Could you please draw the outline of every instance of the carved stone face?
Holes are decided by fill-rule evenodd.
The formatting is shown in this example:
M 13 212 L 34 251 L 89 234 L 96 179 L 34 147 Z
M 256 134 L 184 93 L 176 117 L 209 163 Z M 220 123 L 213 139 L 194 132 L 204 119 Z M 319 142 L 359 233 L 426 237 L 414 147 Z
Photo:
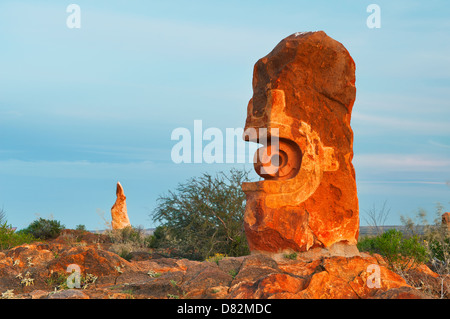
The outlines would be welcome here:
M 303 251 L 315 247 L 327 247 L 339 241 L 355 245 L 359 227 L 359 219 L 354 171 L 351 162 L 353 156 L 352 145 L 353 135 L 350 125 L 350 116 L 355 96 L 354 77 L 354 63 L 347 51 L 340 43 L 330 38 L 322 31 L 287 37 L 268 55 L 256 62 L 253 80 L 253 96 L 248 105 L 244 140 L 264 144 L 255 155 L 255 170 L 264 180 L 259 182 L 242 184 L 247 197 L 247 202 L 244 225 L 251 250 L 272 251 L 292 250 Z
M 286 114 L 284 90 L 269 90 L 265 112 L 259 117 L 254 117 L 252 99 L 249 103 L 247 123 L 255 123 L 259 126 L 245 127 L 245 133 L 249 141 L 260 142 L 266 139 L 268 143 L 259 149 L 255 156 L 255 171 L 268 182 L 255 183 L 267 194 L 266 205 L 273 208 L 279 207 L 282 199 L 282 205 L 297 205 L 310 197 L 318 187 L 325 171 L 335 171 L 340 166 L 334 154 L 334 149 L 323 145 L 317 132 L 313 131 L 308 124 L 291 117 Z M 269 135 L 278 134 L 278 145 L 271 145 L 271 137 L 262 139 L 258 135 L 254 136 L 253 132 L 259 133 L 261 128 L 266 128 Z M 245 184 L 244 189 L 255 187 Z

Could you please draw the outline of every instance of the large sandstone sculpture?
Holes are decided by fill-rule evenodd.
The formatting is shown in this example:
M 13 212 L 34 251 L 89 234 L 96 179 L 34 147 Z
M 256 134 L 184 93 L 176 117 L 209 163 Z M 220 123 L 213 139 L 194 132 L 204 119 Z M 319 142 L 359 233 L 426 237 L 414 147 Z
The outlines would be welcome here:
M 350 256 L 358 253 L 356 246 L 359 228 L 359 212 L 354 168 L 352 164 L 353 152 L 353 132 L 350 126 L 351 113 L 355 98 L 355 63 L 343 45 L 326 35 L 323 31 L 294 34 L 282 40 L 270 53 L 255 63 L 253 77 L 253 97 L 249 100 L 244 136 L 244 140 L 265 144 L 256 153 L 255 171 L 265 180 L 242 184 L 247 197 L 244 226 L 251 251 L 275 253 L 291 251 L 301 252 L 316 248 Z M 280 146 L 276 149 L 269 140 L 276 135 Z
M 131 226 L 128 216 L 127 212 L 126 199 L 122 185 L 118 182 L 117 184 L 116 193 L 117 198 L 115 203 L 111 209 L 112 223 L 112 229 L 122 229 L 126 227 Z

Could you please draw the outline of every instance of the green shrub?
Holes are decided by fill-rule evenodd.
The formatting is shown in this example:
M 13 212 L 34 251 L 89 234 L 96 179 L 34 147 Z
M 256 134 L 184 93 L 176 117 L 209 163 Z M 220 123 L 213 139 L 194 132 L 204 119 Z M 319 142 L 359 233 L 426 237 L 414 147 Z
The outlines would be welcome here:
M 358 246 L 359 251 L 364 252 L 374 253 L 376 250 L 375 245 L 375 241 L 373 236 L 365 236 L 358 239 L 357 248 Z
M 129 226 L 122 229 L 114 229 L 107 232 L 112 244 L 109 250 L 117 254 L 123 258 L 129 261 L 132 257 L 132 253 L 135 252 L 148 251 L 153 237 L 145 234 L 143 228 Z
M 144 247 L 149 247 L 151 240 L 151 236 L 146 235 L 143 229 L 139 227 L 128 226 L 122 229 L 115 229 L 107 231 L 107 235 L 109 236 L 112 243 L 132 243 L 139 246 Z
M 82 231 L 86 231 L 86 226 L 81 224 L 76 226 L 75 230 Z
M 227 257 L 226 255 L 220 253 L 216 253 L 216 254 L 207 258 L 206 257 L 206 261 L 214 263 L 219 264 L 219 261 Z
M 294 253 L 286 254 L 282 255 L 285 257 L 283 258 L 294 260 L 296 260 L 298 255 L 296 252 L 292 252 Z
M 428 243 L 431 255 L 438 260 L 444 263 L 447 259 L 448 261 L 448 256 L 450 253 L 450 237 L 446 238 L 442 241 L 438 241 L 440 240 L 433 239 Z
M 65 227 L 59 221 L 40 218 L 32 222 L 27 228 L 20 230 L 20 233 L 29 234 L 33 236 L 42 240 L 51 239 L 56 238 L 61 232 Z
M 161 243 L 168 240 L 168 238 L 167 227 L 163 226 L 158 226 L 154 231 L 150 241 L 149 246 L 151 248 L 157 248 L 162 245 L 161 244 Z
M 406 270 L 413 268 L 424 262 L 428 261 L 428 250 L 418 236 L 405 237 L 402 232 L 394 229 L 391 229 L 375 237 L 368 237 L 364 238 L 358 242 L 358 249 L 361 251 L 366 251 L 372 253 L 377 253 L 383 256 L 391 267 L 395 269 Z
M 130 262 L 133 255 L 132 253 L 137 249 L 130 244 L 113 244 L 109 250 L 117 254 L 122 258 Z
M 436 204 L 436 209 L 433 223 L 428 223 L 427 212 L 420 208 L 414 219 L 409 217 L 402 217 L 402 221 L 405 225 L 409 233 L 416 234 L 420 231 L 423 233 L 424 244 L 427 248 L 429 254 L 429 258 L 431 262 L 431 269 L 440 275 L 443 281 L 450 273 L 450 232 L 446 225 L 442 223 L 442 216 L 444 212 L 444 207 L 439 203 Z
M 214 176 L 207 173 L 179 184 L 175 190 L 161 196 L 157 200 L 158 204 L 152 215 L 153 221 L 161 225 L 155 231 L 151 244 L 153 248 L 169 250 L 172 256 L 199 260 L 203 260 L 218 253 L 232 257 L 246 255 L 250 252 L 244 231 L 243 222 L 246 200 L 246 196 L 242 189 L 242 183 L 249 181 L 248 172 L 231 168 L 229 173 L 219 172 Z
M 30 243 L 37 240 L 30 234 L 25 234 L 16 232 L 12 229 L 10 225 L 7 225 L 6 221 L 0 224 L 0 250 L 6 250 L 22 244 Z
M 447 229 L 445 225 L 437 225 L 434 227 L 429 229 L 425 236 L 425 241 L 428 247 L 429 252 L 432 265 L 433 265 L 432 270 L 441 275 L 447 276 L 446 275 L 450 274 L 450 233 Z

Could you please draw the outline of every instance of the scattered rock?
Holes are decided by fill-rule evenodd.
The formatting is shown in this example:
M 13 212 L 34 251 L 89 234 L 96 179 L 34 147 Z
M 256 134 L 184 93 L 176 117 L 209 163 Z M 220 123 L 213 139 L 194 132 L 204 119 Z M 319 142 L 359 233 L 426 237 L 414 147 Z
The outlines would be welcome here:
M 261 254 L 252 254 L 244 259 L 241 267 L 238 273 L 234 278 L 232 285 L 233 286 L 238 283 L 247 282 L 254 282 L 259 279 L 263 277 L 271 274 L 280 272 L 278 265 L 275 260 L 274 260 L 268 256 Z
M 50 246 L 46 244 L 38 243 L 32 244 L 26 244 L 15 247 L 9 250 L 6 256 L 11 258 L 14 265 L 20 268 L 28 268 L 38 266 L 47 262 L 54 259 L 54 255 L 52 251 L 49 250 Z
M 183 297 L 183 292 L 179 286 L 182 281 L 183 277 L 183 272 L 179 271 L 175 271 L 173 272 L 167 272 L 162 274 L 158 277 L 150 278 L 145 283 L 131 284 L 128 287 L 134 292 L 132 293 L 142 297 L 164 299 L 175 298 L 179 298 Z
M 111 240 L 109 236 L 104 234 L 98 233 L 93 233 L 88 231 L 68 229 L 64 229 L 58 237 L 51 242 L 52 249 L 59 244 L 63 246 L 71 245 L 96 244 L 100 244 L 111 243 Z
M 32 300 L 33 299 L 43 299 L 43 298 L 48 296 L 49 294 L 49 292 L 48 291 L 38 290 L 34 290 L 29 294 Z
M 226 273 L 231 275 L 234 278 L 238 273 L 241 267 L 244 260 L 244 258 L 242 257 L 228 257 L 230 258 L 225 258 L 218 261 L 218 265 L 221 270 Z
M 90 299 L 88 295 L 79 290 L 73 289 L 67 289 L 69 290 L 64 290 L 49 294 L 47 298 L 48 299 Z
M 385 291 L 378 291 L 374 294 L 373 299 L 430 299 L 430 297 L 411 287 L 407 287 L 403 286 L 405 287 L 395 288 Z
M 122 270 L 127 267 L 131 268 L 131 263 L 114 253 L 100 249 L 98 249 L 94 246 L 76 246 L 63 251 L 60 254 L 57 258 L 52 258 L 47 265 L 47 269 L 54 272 L 65 273 L 69 265 L 74 264 L 78 265 L 82 273 L 90 274 L 101 277 L 119 275 Z
M 232 275 L 223 271 L 216 263 L 209 262 L 205 262 L 187 268 L 183 278 L 183 284 L 179 287 L 186 292 L 186 298 L 214 298 L 213 294 L 217 294 L 219 291 L 223 294 L 224 287 L 229 287 L 231 282 L 233 279 Z
M 223 258 L 214 262 L 166 258 L 151 251 L 134 253 L 129 262 L 110 250 L 109 238 L 86 232 L 66 230 L 55 240 L 22 245 L 0 252 L 0 294 L 2 298 L 33 299 L 106 299 L 111 298 L 126 299 L 130 298 L 139 299 L 155 298 L 160 299 L 183 298 L 208 299 L 333 299 L 434 298 L 449 297 L 450 279 L 438 275 L 424 265 L 419 266 L 403 277 L 392 271 L 380 255 L 358 254 L 353 255 L 346 252 L 336 254 L 320 252 L 323 248 L 317 247 L 305 252 L 291 254 L 253 253 L 247 256 Z M 82 284 L 79 288 L 67 289 L 67 277 L 74 274 L 68 271 L 69 266 L 78 271 Z M 379 286 L 369 285 L 375 273 L 379 278 Z
M 147 260 L 152 259 L 152 257 L 151 253 L 142 251 L 132 251 L 134 252 L 130 252 L 130 256 L 129 260 L 132 261 L 143 261 Z
M 102 245 L 92 245 L 70 246 L 50 241 L 46 243 L 37 243 L 15 247 L 0 253 L 0 295 L 12 290 L 15 298 L 30 299 L 102 299 L 115 298 L 126 299 L 131 298 L 140 299 L 148 298 L 167 299 L 172 298 L 219 299 L 301 299 L 388 298 L 441 298 L 441 278 L 424 265 L 418 267 L 405 279 L 389 269 L 381 256 L 364 254 L 351 257 L 314 255 L 310 256 L 279 256 L 275 259 L 265 254 L 255 254 L 239 257 L 226 257 L 216 262 L 205 261 L 201 262 L 184 259 L 160 258 L 154 259 L 147 255 L 141 260 L 125 260 L 116 254 L 103 249 Z M 73 264 L 78 265 L 83 284 L 80 289 L 67 289 L 68 266 Z M 370 288 L 368 282 L 373 274 L 373 266 L 378 269 L 381 286 Z M 21 283 L 21 279 L 26 277 L 26 272 L 34 281 L 28 285 Z M 84 281 L 90 278 L 89 284 L 84 287 Z M 450 284 L 448 280 L 443 282 L 446 288 Z M 27 263 L 28 256 L 32 256 L 31 263 Z M 14 265 L 13 259 L 20 260 Z M 444 297 L 449 295 L 446 291 Z

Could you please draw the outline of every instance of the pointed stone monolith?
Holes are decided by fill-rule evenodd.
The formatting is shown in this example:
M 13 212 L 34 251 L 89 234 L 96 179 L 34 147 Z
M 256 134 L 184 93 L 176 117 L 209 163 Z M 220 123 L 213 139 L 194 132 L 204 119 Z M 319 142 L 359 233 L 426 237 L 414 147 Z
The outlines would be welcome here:
M 126 199 L 122 185 L 118 181 L 116 192 L 117 198 L 115 204 L 111 207 L 112 225 L 112 229 L 122 229 L 126 227 L 131 226 L 130 223 L 127 212 Z

